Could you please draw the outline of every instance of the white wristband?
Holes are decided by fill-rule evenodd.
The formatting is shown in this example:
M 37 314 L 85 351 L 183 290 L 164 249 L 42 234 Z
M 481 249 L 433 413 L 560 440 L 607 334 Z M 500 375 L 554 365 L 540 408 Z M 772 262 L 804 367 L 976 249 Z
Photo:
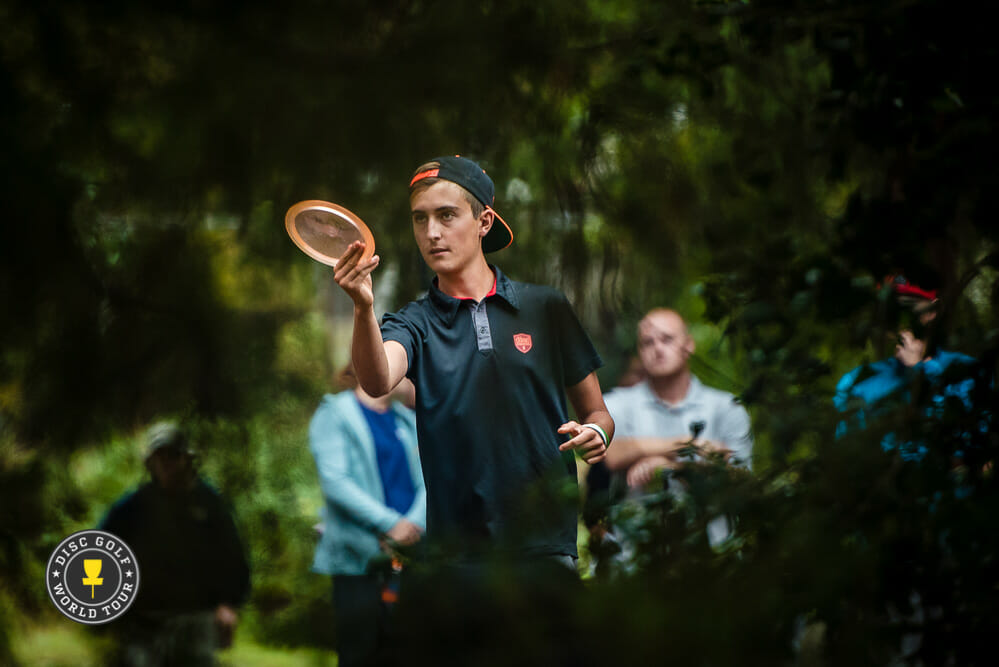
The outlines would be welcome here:
M 603 428 L 597 424 L 593 423 L 584 423 L 582 427 L 591 429 L 598 433 L 603 441 L 605 448 L 609 446 L 609 440 L 607 435 Z

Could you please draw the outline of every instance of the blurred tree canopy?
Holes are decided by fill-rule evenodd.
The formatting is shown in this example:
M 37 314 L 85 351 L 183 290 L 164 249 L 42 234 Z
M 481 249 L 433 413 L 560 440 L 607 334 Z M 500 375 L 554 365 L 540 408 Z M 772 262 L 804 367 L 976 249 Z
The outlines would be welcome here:
M 747 596 L 769 596 L 770 659 L 786 649 L 795 617 L 829 622 L 837 658 L 864 656 L 878 628 L 862 621 L 908 595 L 914 574 L 963 594 L 939 603 L 960 618 L 933 635 L 951 649 L 959 637 L 974 645 L 996 613 L 982 603 L 996 592 L 993 570 L 960 581 L 953 563 L 995 563 L 998 546 L 983 523 L 996 499 L 991 477 L 980 475 L 976 506 L 953 504 L 899 528 L 899 517 L 952 482 L 947 475 L 886 478 L 876 438 L 834 443 L 830 396 L 836 377 L 855 364 L 886 355 L 875 283 L 892 270 L 941 285 L 946 318 L 935 335 L 995 371 L 997 339 L 996 96 L 989 75 L 999 49 L 982 17 L 937 0 L 736 2 L 615 0 L 445 3 L 401 1 L 105 3 L 0 1 L 0 191 L 6 215 L 0 265 L 0 498 L 0 555 L 5 575 L 0 618 L 44 609 L 37 568 L 64 533 L 84 525 L 140 471 L 128 454 L 134 432 L 160 414 L 183 415 L 203 429 L 206 466 L 240 513 L 257 568 L 261 634 L 293 642 L 292 601 L 304 588 L 286 573 L 307 567 L 312 506 L 300 507 L 315 485 L 304 443 L 306 422 L 337 361 L 327 345 L 328 272 L 301 255 L 283 234 L 283 211 L 310 197 L 334 200 L 359 213 L 374 231 L 388 287 L 381 308 L 391 309 L 421 293 L 429 277 L 411 240 L 404 190 L 412 168 L 431 156 L 457 152 L 481 161 L 497 183 L 497 206 L 516 231 L 515 245 L 494 258 L 517 279 L 557 284 L 570 295 L 608 363 L 602 382 L 611 387 L 631 351 L 635 321 L 652 305 L 674 304 L 699 322 L 698 374 L 747 401 L 764 458 L 758 479 L 737 487 L 749 541 L 738 557 L 680 554 L 646 603 L 662 614 L 671 586 L 688 576 L 702 584 L 704 606 L 744 604 L 728 615 L 733 656 L 753 645 Z M 934 556 L 888 576 L 894 555 L 907 546 Z M 753 583 L 750 591 L 718 584 L 722 575 Z M 956 547 L 936 548 L 955 521 Z M 852 598 L 843 591 L 859 579 L 869 585 Z M 635 603 L 605 591 L 609 607 Z M 99 473 L 109 460 L 121 474 Z M 783 580 L 766 562 L 784 565 Z

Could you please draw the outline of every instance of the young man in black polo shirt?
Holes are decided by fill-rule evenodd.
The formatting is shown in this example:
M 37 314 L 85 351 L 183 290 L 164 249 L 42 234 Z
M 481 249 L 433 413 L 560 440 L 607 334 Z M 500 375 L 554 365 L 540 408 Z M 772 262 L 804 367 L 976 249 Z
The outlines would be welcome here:
M 500 552 L 519 558 L 562 557 L 567 561 L 576 556 L 576 511 L 574 505 L 550 490 L 575 482 L 574 449 L 590 464 L 603 458 L 614 428 L 594 372 L 602 363 L 565 297 L 556 289 L 514 282 L 486 261 L 484 253 L 503 249 L 512 243 L 512 231 L 493 209 L 494 183 L 476 163 L 461 157 L 440 157 L 418 169 L 409 185 L 414 235 L 422 256 L 436 276 L 426 296 L 385 317 L 380 328 L 374 313 L 371 273 L 380 263 L 377 255 L 362 263 L 363 242 L 352 243 L 335 267 L 335 280 L 355 302 L 352 353 L 357 376 L 364 390 L 375 397 L 389 392 L 405 375 L 417 386 L 417 415 L 419 442 L 427 489 L 427 538 L 430 543 L 457 549 L 459 558 L 475 559 Z M 579 421 L 568 420 L 565 395 L 573 406 Z

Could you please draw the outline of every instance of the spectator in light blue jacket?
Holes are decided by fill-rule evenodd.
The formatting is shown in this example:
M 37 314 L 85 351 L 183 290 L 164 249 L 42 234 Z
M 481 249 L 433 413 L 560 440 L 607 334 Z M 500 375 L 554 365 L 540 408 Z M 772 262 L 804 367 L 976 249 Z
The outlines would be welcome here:
M 891 304 L 900 310 L 898 317 L 900 325 L 893 357 L 858 366 L 844 375 L 837 384 L 834 400 L 835 407 L 847 417 L 837 425 L 837 437 L 867 428 L 869 420 L 913 403 L 922 392 L 923 417 L 940 419 L 948 402 L 969 414 L 974 408 L 971 397 L 975 387 L 974 358 L 931 345 L 928 329 L 937 317 L 937 291 L 922 288 L 897 275 L 885 279 L 893 296 Z M 929 451 L 927 442 L 902 440 L 890 431 L 882 439 L 882 447 L 886 452 L 897 449 L 902 460 L 922 461 Z M 967 440 L 972 434 L 964 432 L 961 437 Z M 983 420 L 982 432 L 988 429 Z
M 320 540 L 314 556 L 313 571 L 333 576 L 333 607 L 337 625 L 336 642 L 340 667 L 371 664 L 387 649 L 389 598 L 383 594 L 386 585 L 385 572 L 375 566 L 398 548 L 419 542 L 425 529 L 426 495 L 418 452 L 414 411 L 402 403 L 412 404 L 413 386 L 405 379 L 391 394 L 375 399 L 358 387 L 350 365 L 339 376 L 340 383 L 353 389 L 324 396 L 310 424 L 310 448 L 315 460 L 324 499 Z

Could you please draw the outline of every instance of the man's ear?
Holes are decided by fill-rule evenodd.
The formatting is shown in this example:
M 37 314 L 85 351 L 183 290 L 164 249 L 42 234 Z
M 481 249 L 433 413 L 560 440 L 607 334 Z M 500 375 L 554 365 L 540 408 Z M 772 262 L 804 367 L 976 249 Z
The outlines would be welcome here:
M 687 339 L 684 345 L 684 349 L 688 355 L 692 355 L 695 351 L 696 347 L 696 343 L 694 339 L 691 335 L 687 334 Z
M 487 207 L 480 216 L 478 221 L 479 223 L 479 235 L 481 239 L 489 232 L 495 220 L 495 212 L 488 208 Z

